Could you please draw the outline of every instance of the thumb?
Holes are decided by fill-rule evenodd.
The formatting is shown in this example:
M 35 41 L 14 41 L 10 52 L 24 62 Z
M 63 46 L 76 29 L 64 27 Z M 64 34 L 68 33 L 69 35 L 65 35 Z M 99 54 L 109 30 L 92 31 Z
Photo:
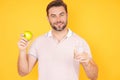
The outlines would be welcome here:
M 26 41 L 28 41 L 24 36 L 23 32 L 21 35 L 20 33 L 20 38 Z
M 24 37 L 24 36 L 23 32 L 21 35 L 20 33 L 20 37 Z

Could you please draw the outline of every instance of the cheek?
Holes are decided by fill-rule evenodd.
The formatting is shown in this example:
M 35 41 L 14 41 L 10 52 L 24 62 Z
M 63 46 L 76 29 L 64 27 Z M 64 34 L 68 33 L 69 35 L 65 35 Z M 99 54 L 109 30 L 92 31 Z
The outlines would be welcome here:
M 53 24 L 53 22 L 54 24 L 56 20 L 54 19 L 49 19 L 49 22 Z
M 65 22 L 67 21 L 67 17 L 62 17 L 61 20 Z

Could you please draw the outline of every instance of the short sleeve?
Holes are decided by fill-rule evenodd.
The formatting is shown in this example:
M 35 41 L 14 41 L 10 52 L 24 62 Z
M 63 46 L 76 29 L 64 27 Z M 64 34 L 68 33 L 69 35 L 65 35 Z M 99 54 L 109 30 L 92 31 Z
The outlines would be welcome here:
M 34 41 L 30 47 L 28 51 L 28 54 L 34 56 L 32 57 L 38 58 L 37 55 L 37 41 Z
M 88 53 L 89 58 L 92 58 L 92 56 L 90 48 L 88 44 L 84 39 L 82 45 L 85 53 Z

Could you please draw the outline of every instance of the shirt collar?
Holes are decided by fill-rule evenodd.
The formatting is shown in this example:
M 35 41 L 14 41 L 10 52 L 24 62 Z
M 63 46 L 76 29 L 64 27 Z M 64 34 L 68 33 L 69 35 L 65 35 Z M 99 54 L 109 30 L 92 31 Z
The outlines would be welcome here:
M 72 36 L 73 32 L 69 29 L 68 30 L 68 34 L 67 32 L 66 38 L 68 38 Z M 47 33 L 47 37 L 52 37 L 53 35 L 52 36 L 52 31 L 51 30 Z

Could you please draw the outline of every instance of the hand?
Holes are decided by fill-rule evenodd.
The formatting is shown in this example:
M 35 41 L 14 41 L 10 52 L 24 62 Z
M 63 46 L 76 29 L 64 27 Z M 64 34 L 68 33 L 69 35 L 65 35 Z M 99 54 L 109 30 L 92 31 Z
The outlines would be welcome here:
M 85 62 L 89 62 L 90 59 L 89 58 L 88 54 L 85 52 L 77 52 L 75 49 L 74 58 L 75 60 L 80 62 L 81 63 Z
M 18 43 L 18 47 L 20 51 L 23 51 L 27 49 L 29 41 L 28 40 L 24 38 L 24 34 L 21 34 L 21 38 Z

